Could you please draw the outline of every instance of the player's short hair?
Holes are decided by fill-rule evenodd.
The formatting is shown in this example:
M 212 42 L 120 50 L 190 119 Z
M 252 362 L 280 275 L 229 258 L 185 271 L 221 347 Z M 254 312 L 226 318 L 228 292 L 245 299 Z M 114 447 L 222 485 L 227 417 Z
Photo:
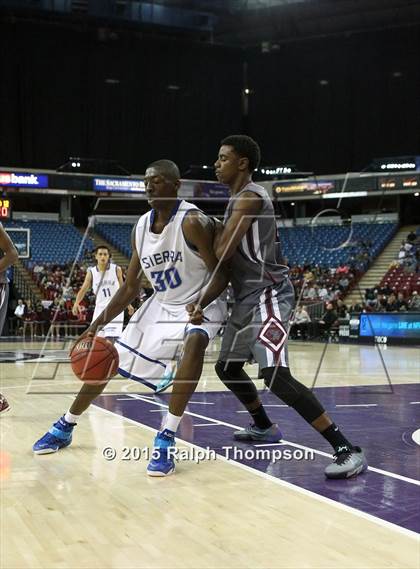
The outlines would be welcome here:
M 161 159 L 150 164 L 147 168 L 153 168 L 157 170 L 166 178 L 172 181 L 177 181 L 181 177 L 179 168 L 176 163 L 170 160 L 165 159 Z
M 94 251 L 93 251 L 95 255 L 97 254 L 98 250 L 102 249 L 106 249 L 110 255 L 112 253 L 107 245 L 97 245 L 99 246 L 95 247 Z
M 248 158 L 249 164 L 249 171 L 252 172 L 259 166 L 261 158 L 261 152 L 258 143 L 250 137 L 246 135 L 231 135 L 221 140 L 221 145 L 232 146 L 235 152 L 241 157 Z

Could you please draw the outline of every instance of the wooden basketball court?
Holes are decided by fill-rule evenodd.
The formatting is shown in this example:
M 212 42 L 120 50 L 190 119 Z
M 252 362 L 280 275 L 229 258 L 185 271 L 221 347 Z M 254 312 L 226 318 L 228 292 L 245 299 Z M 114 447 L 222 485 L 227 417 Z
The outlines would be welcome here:
M 319 395 L 338 424 L 365 448 L 371 470 L 351 481 L 326 481 L 322 473 L 330 452 L 323 440 L 269 393 L 262 394 L 269 412 L 282 427 L 286 442 L 282 448 L 315 450 L 315 459 L 281 461 L 227 458 L 224 444 L 232 447 L 231 428 L 248 424 L 248 416 L 231 398 L 213 372 L 211 350 L 201 382 L 180 428 L 179 448 L 214 449 L 216 457 L 199 462 L 181 460 L 174 475 L 163 480 L 146 477 L 146 460 L 137 453 L 150 446 L 168 400 L 168 395 L 154 398 L 149 390 L 134 382 L 115 378 L 99 401 L 80 420 L 71 446 L 52 455 L 34 456 L 31 446 L 68 408 L 81 383 L 72 376 L 64 343 L 1 343 L 1 390 L 11 403 L 11 410 L 0 418 L 1 442 L 1 567 L 5 569 L 124 568 L 417 568 L 420 560 L 418 503 L 420 452 L 417 428 L 420 403 L 418 382 L 419 354 L 414 348 L 380 347 L 391 383 L 387 379 L 376 347 L 329 344 L 315 385 Z M 292 370 L 308 385 L 312 385 L 323 344 L 291 343 Z M 112 448 L 117 455 L 112 461 L 105 458 L 105 449 Z M 249 368 L 254 378 L 258 370 Z

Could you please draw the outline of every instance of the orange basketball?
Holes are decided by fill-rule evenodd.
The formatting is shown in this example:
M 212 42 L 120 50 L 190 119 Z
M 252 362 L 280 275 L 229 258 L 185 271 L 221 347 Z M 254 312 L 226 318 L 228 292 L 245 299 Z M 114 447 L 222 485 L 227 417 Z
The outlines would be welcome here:
M 74 347 L 71 354 L 71 363 L 72 369 L 75 374 L 81 381 L 94 385 L 104 383 L 116 374 L 119 366 L 119 357 L 116 349 L 111 342 L 101 337 L 96 337 L 92 338 L 83 338 Z

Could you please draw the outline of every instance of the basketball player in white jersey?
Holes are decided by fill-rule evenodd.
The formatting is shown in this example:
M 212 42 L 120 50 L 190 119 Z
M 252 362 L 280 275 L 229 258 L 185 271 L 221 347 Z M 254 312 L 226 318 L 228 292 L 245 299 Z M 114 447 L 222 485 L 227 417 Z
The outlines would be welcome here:
M 215 221 L 206 216 L 194 205 L 177 198 L 180 181 L 179 169 L 172 161 L 160 160 L 150 165 L 146 171 L 145 182 L 147 197 L 152 210 L 141 217 L 135 227 L 132 236 L 132 255 L 124 284 L 117 291 L 106 308 L 80 337 L 93 336 L 123 311 L 138 294 L 143 272 L 156 291 L 132 316 L 121 337 L 114 343 L 119 353 L 119 373 L 125 377 L 150 385 L 156 385 L 182 346 L 183 352 L 175 377 L 167 415 L 161 432 L 156 435 L 154 457 L 147 468 L 150 476 L 166 476 L 174 471 L 175 465 L 169 449 L 175 444 L 174 438 L 186 406 L 200 378 L 206 347 L 217 333 L 226 316 L 226 304 L 218 298 L 228 283 L 224 269 L 215 256 L 213 245 L 218 228 Z M 71 443 L 73 429 L 81 414 L 103 390 L 106 385 L 92 386 L 84 385 L 69 413 L 62 417 L 34 446 L 34 452 L 40 454 L 57 451 Z
M 6 274 L 7 269 L 18 260 L 18 253 L 10 238 L 4 229 L 2 224 L 0 222 L 0 335 L 1 335 L 6 317 L 8 306 L 8 294 L 9 286 Z M 0 413 L 6 412 L 11 408 L 5 397 L 0 393 Z
M 96 266 L 88 268 L 84 282 L 76 297 L 72 312 L 76 317 L 81 311 L 80 304 L 88 291 L 92 289 L 95 295 L 95 308 L 92 320 L 93 321 L 99 316 L 109 303 L 111 299 L 122 285 L 123 281 L 122 268 L 110 261 L 110 252 L 107 246 L 101 245 L 95 248 Z M 121 336 L 123 327 L 124 316 L 122 312 L 115 319 L 102 329 L 98 335 L 109 338 L 115 339 Z

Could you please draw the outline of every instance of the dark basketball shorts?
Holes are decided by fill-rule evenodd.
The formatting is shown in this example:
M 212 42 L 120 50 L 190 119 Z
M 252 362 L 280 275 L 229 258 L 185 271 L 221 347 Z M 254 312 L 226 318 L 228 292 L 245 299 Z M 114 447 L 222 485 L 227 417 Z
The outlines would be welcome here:
M 2 333 L 7 313 L 8 307 L 9 285 L 6 283 L 0 283 L 0 336 Z
M 243 300 L 235 302 L 232 312 L 227 322 L 223 337 L 219 360 L 226 362 L 233 361 L 256 361 L 261 369 L 277 366 L 289 367 L 287 346 L 289 323 L 295 303 L 294 287 L 288 279 L 280 284 L 268 287 L 248 296 Z

